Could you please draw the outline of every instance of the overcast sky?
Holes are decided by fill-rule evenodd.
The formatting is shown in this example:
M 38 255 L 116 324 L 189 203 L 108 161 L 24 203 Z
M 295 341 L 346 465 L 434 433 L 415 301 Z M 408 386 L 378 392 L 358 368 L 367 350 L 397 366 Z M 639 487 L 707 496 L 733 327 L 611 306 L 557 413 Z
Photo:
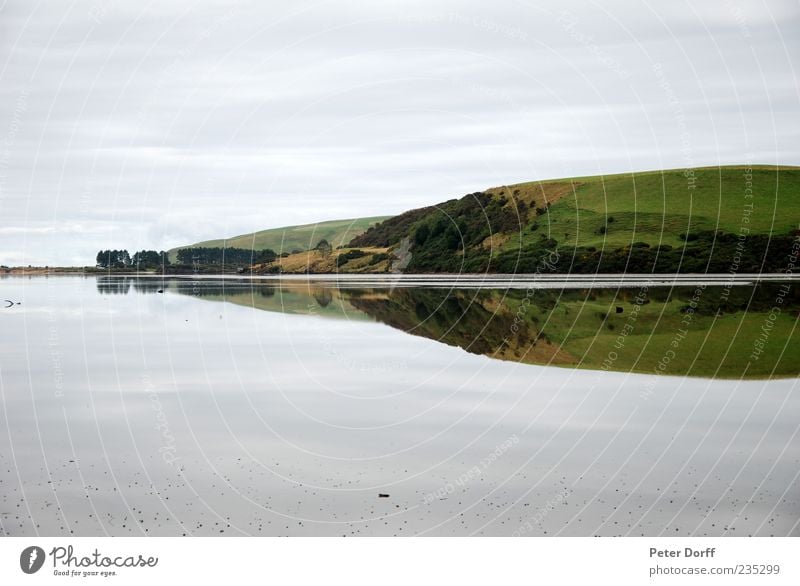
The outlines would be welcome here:
M 271 227 L 330 219 L 397 213 L 496 185 L 556 177 L 744 162 L 800 164 L 800 97 L 797 78 L 800 53 L 800 5 L 797 1 L 631 2 L 512 1 L 332 1 L 328 2 L 117 0 L 0 0 L 0 264 L 91 264 L 99 248 L 160 248 Z

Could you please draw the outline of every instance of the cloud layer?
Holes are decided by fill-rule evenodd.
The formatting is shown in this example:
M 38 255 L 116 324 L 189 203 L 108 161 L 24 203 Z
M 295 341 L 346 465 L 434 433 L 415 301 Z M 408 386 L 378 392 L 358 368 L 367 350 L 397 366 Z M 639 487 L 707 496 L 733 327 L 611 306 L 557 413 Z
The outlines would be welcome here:
M 692 3 L 566 2 L 259 2 L 74 2 L 10 0 L 0 11 L 0 264 L 90 264 L 99 247 L 166 248 L 186 242 L 288 224 L 399 212 L 498 184 L 555 177 L 737 162 L 800 163 L 800 101 L 796 69 L 800 7 L 793 1 L 748 2 L 732 0 L 701 8 Z

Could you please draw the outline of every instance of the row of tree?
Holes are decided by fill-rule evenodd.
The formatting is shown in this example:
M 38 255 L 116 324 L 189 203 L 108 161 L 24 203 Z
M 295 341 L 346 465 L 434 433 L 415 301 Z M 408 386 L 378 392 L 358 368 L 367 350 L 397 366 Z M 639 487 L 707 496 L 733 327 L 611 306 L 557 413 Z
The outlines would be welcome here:
M 255 264 L 268 264 L 274 262 L 278 256 L 272 249 L 264 249 L 259 251 L 247 249 L 235 248 L 207 247 L 193 247 L 181 249 L 177 253 L 177 260 L 180 265 L 225 266 L 249 266 Z
M 102 250 L 97 253 L 96 260 L 96 266 L 103 268 L 112 268 L 116 269 L 129 268 L 134 268 L 139 270 L 152 269 L 169 265 L 168 254 L 164 251 L 147 250 L 137 251 L 132 257 L 128 251 L 124 250 Z
M 163 251 L 147 250 L 138 251 L 131 256 L 127 250 L 101 250 L 96 254 L 96 267 L 110 269 L 123 269 L 127 268 L 141 270 L 164 268 L 170 266 L 198 267 L 221 266 L 245 267 L 257 264 L 270 264 L 277 260 L 279 255 L 272 249 L 255 250 L 238 248 L 208 247 L 191 247 L 178 250 L 175 256 L 176 263 L 170 262 L 167 252 Z M 323 239 L 313 248 L 322 253 L 322 257 L 329 257 L 333 251 L 333 247 L 327 240 Z M 284 252 L 281 256 L 288 256 Z

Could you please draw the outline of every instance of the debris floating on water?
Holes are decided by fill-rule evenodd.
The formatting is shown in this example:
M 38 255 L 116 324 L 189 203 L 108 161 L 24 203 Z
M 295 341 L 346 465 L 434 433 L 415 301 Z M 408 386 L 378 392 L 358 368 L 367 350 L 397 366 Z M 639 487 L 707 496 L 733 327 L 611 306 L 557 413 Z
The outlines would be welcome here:
M 378 496 L 380 498 L 387 498 L 391 495 L 384 493 L 379 493 Z

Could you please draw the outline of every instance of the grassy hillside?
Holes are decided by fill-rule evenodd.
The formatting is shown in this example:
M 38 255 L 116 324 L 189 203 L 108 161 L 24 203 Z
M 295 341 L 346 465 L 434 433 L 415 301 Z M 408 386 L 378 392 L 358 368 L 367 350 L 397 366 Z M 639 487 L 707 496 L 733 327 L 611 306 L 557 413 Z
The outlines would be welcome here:
M 312 250 L 293 253 L 267 264 L 257 264 L 252 267 L 254 273 L 287 273 L 291 274 L 304 273 L 384 273 L 390 270 L 391 257 L 386 248 L 365 247 L 360 249 L 344 248 L 335 249 L 326 254 L 318 250 Z
M 214 247 L 237 248 L 252 250 L 272 249 L 278 253 L 312 249 L 322 238 L 329 241 L 334 248 L 343 245 L 377 223 L 386 219 L 386 217 L 363 218 L 328 221 L 311 224 L 274 228 L 224 239 L 206 241 L 169 250 L 170 258 L 174 261 L 174 253 L 181 248 L 196 247 Z
M 690 170 L 676 170 L 550 180 L 497 187 L 396 216 L 377 225 L 351 241 L 350 247 L 393 247 L 410 238 L 412 258 L 407 270 L 421 272 L 461 272 L 466 271 L 535 272 L 548 251 L 559 250 L 559 261 L 552 272 L 636 271 L 641 272 L 728 272 L 736 259 L 737 271 L 778 270 L 792 244 L 800 219 L 800 167 L 729 166 Z
M 746 168 L 740 165 L 730 167 L 695 169 L 693 177 L 680 170 L 578 178 L 563 180 L 557 183 L 569 184 L 573 193 L 562 196 L 542 219 L 540 228 L 565 244 L 584 246 L 623 246 L 639 241 L 655 244 L 682 245 L 679 234 L 713 229 L 737 234 L 742 224 L 744 205 L 753 203 L 748 226 L 753 234 L 783 234 L 797 228 L 800 221 L 800 168 L 761 166 L 752 168 L 752 198 L 744 197 L 747 186 Z M 540 184 L 533 182 L 507 188 L 536 193 Z M 613 222 L 607 223 L 608 216 L 613 216 Z M 529 231 L 524 240 L 533 237 Z
M 385 272 L 391 270 L 393 254 L 401 249 L 405 272 L 447 272 L 554 273 L 635 272 L 640 273 L 775 272 L 784 270 L 800 231 L 800 167 L 752 166 L 727 166 L 700 169 L 656 171 L 536 181 L 496 187 L 395 216 L 353 219 L 271 229 L 226 239 L 202 242 L 190 246 L 238 248 L 252 250 L 271 249 L 291 256 L 278 264 L 258 268 L 267 272 Z M 323 238 L 342 252 L 380 256 L 354 258 L 345 263 L 307 253 Z

